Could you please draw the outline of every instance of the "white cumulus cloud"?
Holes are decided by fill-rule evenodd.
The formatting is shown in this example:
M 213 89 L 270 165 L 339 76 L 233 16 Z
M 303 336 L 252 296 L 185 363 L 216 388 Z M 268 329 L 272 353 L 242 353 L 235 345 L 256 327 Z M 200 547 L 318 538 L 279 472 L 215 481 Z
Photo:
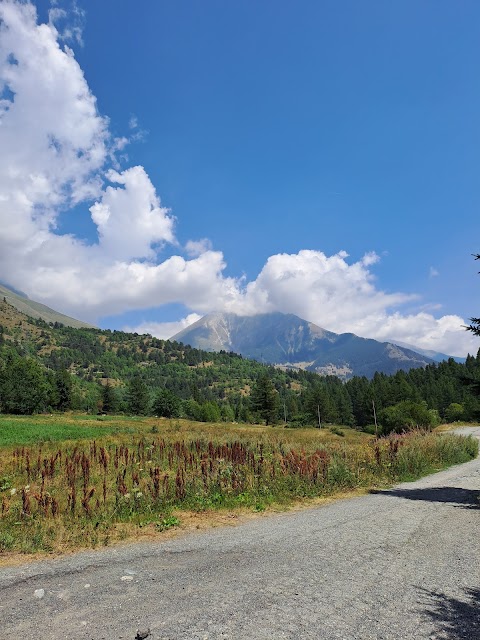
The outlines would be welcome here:
M 48 304 L 88 319 L 133 308 L 144 308 L 179 300 L 205 309 L 203 300 L 219 297 L 228 298 L 234 283 L 220 276 L 224 266 L 222 253 L 207 250 L 191 261 L 175 255 L 162 263 L 159 259 L 159 251 L 164 243 L 176 244 L 173 218 L 162 205 L 143 166 L 114 171 L 107 166 L 116 150 L 123 148 L 125 139 L 113 139 L 109 132 L 108 119 L 99 114 L 96 101 L 71 50 L 63 45 L 54 23 L 38 24 L 34 5 L 13 0 L 4 0 L 0 5 L 0 96 L 5 96 L 0 104 L 0 275 L 6 281 Z M 59 216 L 78 203 L 85 203 L 98 230 L 98 241 L 90 246 L 71 235 L 59 235 L 56 231 Z
M 155 251 L 152 244 L 164 242 L 174 242 L 173 225 L 173 218 L 168 215 L 168 209 L 161 207 L 153 186 L 143 167 L 137 166 L 120 173 L 112 170 L 107 173 L 109 181 L 123 186 L 117 187 L 107 186 L 101 197 L 90 209 L 92 219 L 97 226 L 102 251 L 112 259 L 121 260 L 144 257 L 155 258 Z
M 387 294 L 375 288 L 373 275 L 368 268 L 378 260 L 376 254 L 369 253 L 362 259 L 352 264 L 347 263 L 347 254 L 343 251 L 329 257 L 320 251 L 303 250 L 296 254 L 278 254 L 270 257 L 255 281 L 247 284 L 245 296 L 245 307 L 250 313 L 260 309 L 264 311 L 279 310 L 297 314 L 307 319 L 320 318 L 325 326 L 335 325 L 337 331 L 347 331 L 355 318 L 368 316 L 412 300 L 414 296 L 399 293 Z
M 196 257 L 212 249 L 211 243 L 209 239 L 205 238 L 197 241 L 190 240 L 185 244 L 185 249 L 188 255 L 192 257 Z
M 168 339 L 175 335 L 183 329 L 184 329 L 201 319 L 201 315 L 194 313 L 192 313 L 177 321 L 165 322 L 151 322 L 147 321 L 133 327 L 125 326 L 124 331 L 142 334 L 148 334 L 161 339 Z
M 144 167 L 122 168 L 119 156 L 130 140 L 126 137 L 115 138 L 110 134 L 108 118 L 98 112 L 97 102 L 74 55 L 65 42 L 79 39 L 78 24 L 84 17 L 76 14 L 72 23 L 63 11 L 51 13 L 49 24 L 39 24 L 34 5 L 16 0 L 0 0 L 0 278 L 37 299 L 66 313 L 91 321 L 128 310 L 152 308 L 171 303 L 181 303 L 192 313 L 175 323 L 148 323 L 140 329 L 165 338 L 204 314 L 218 309 L 249 315 L 277 310 L 296 314 L 335 332 L 352 331 L 360 335 L 386 340 L 400 340 L 422 347 L 459 355 L 476 351 L 479 341 L 463 329 L 464 320 L 456 316 L 437 317 L 419 307 L 418 313 L 402 313 L 402 306 L 415 303 L 416 295 L 382 291 L 375 282 L 374 269 L 380 257 L 372 251 L 353 263 L 344 251 L 330 256 L 315 249 L 271 256 L 253 281 L 225 276 L 224 254 L 213 249 L 208 239 L 187 242 L 182 251 L 175 236 L 175 219 L 161 201 Z M 98 234 L 90 244 L 70 234 L 59 234 L 59 217 L 63 215 L 90 215 Z M 186 254 L 163 258 L 161 252 L 165 244 Z M 138 133 L 138 122 L 133 115 L 129 125 L 133 140 Z

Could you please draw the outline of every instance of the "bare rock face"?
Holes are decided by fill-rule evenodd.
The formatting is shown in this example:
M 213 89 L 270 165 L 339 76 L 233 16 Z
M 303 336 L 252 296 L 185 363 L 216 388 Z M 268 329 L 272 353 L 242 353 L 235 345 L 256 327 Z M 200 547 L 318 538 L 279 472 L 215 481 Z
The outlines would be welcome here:
M 421 367 L 433 362 L 431 358 L 404 347 L 363 338 L 350 333 L 342 334 L 333 333 L 293 315 L 275 312 L 253 316 L 240 316 L 229 313 L 215 313 L 205 316 L 170 339 L 207 351 L 232 351 L 249 358 L 287 368 L 313 371 L 323 375 L 335 375 L 346 380 L 355 375 L 372 377 L 376 371 L 391 374 L 399 370 Z

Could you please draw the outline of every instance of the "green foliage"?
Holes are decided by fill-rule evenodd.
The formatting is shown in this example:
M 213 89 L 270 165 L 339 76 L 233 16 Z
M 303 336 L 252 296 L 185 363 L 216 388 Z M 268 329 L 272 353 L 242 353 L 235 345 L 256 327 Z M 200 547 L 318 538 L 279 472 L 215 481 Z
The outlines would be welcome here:
M 384 447 L 380 454 L 380 466 L 387 467 L 392 477 L 402 481 L 410 481 L 451 465 L 466 462 L 478 456 L 478 441 L 471 436 L 466 437 L 444 434 L 440 435 L 429 433 L 419 434 L 415 432 L 411 432 L 398 441 L 399 436 L 389 436 L 388 447 Z
M 437 413 L 433 410 L 429 410 L 426 402 L 416 403 L 408 400 L 404 400 L 395 405 L 386 408 L 380 411 L 378 415 L 379 424 L 381 424 L 383 433 L 400 432 L 417 428 L 431 429 L 439 424 L 439 418 Z
M 185 400 L 182 404 L 183 412 L 185 417 L 197 421 L 201 421 L 202 416 L 202 412 L 200 404 L 194 399 Z
M 136 374 L 130 379 L 128 386 L 127 400 L 129 412 L 134 415 L 147 415 L 150 410 L 150 395 L 148 387 L 140 375 Z
M 181 416 L 182 409 L 180 400 L 174 393 L 167 389 L 160 389 L 155 396 L 153 404 L 153 410 L 154 414 L 160 417 L 173 418 L 177 418 Z
M 473 317 L 475 318 L 470 318 L 470 319 L 471 324 L 465 328 L 472 333 L 477 336 L 480 336 L 480 318 L 477 318 Z M 480 254 L 475 254 L 474 256 L 475 260 L 480 260 Z
M 11 488 L 12 487 L 11 480 L 8 476 L 5 476 L 0 478 L 0 491 L 5 491 Z
M 15 539 L 13 535 L 7 532 L 0 532 L 0 552 L 3 552 L 8 551 L 14 548 L 15 543 Z
M 73 379 L 66 369 L 61 369 L 55 373 L 55 388 L 57 397 L 56 400 L 55 408 L 61 411 L 69 410 L 72 406 L 73 392 Z
M 173 516 L 164 517 L 161 521 L 156 524 L 156 528 L 160 531 L 165 531 L 174 527 L 176 527 L 180 525 L 180 521 L 177 517 Z
M 266 426 L 277 423 L 279 403 L 278 394 L 268 373 L 264 371 L 258 378 L 252 389 L 250 397 L 252 409 L 262 420 L 265 420 Z
M 329 427 L 329 431 L 334 434 L 341 437 L 345 437 L 345 433 L 342 430 L 335 426 L 331 426 L 333 427 Z
M 31 414 L 45 410 L 48 406 L 52 391 L 45 371 L 38 362 L 30 358 L 20 358 L 10 354 L 2 363 L 0 371 L 0 405 L 4 413 L 19 414 Z
M 226 403 L 225 403 L 220 406 L 221 417 L 222 421 L 227 422 L 234 422 L 236 418 L 234 409 L 233 408 L 230 404 Z
M 451 403 L 447 408 L 445 412 L 445 418 L 446 422 L 450 423 L 462 420 L 465 412 L 463 405 L 458 403 Z
M 113 386 L 108 382 L 103 386 L 102 391 L 102 397 L 101 408 L 104 413 L 116 413 L 118 406 L 118 399 L 117 394 Z
M 322 423 L 331 422 L 337 422 L 339 417 L 338 412 L 331 393 L 323 382 L 319 382 L 311 389 L 306 398 L 306 410 L 310 420 L 310 424 L 317 426 Z
M 464 365 L 451 360 L 407 372 L 399 371 L 393 375 L 375 374 L 372 380 L 362 377 L 354 377 L 345 383 L 333 376 L 320 377 L 312 372 L 279 370 L 226 352 L 210 353 L 177 343 L 157 339 L 151 336 L 93 329 L 75 329 L 58 324 L 52 325 L 19 314 L 15 326 L 3 319 L 2 309 L 7 303 L 0 302 L 0 411 L 22 413 L 72 409 L 95 413 L 102 411 L 106 413 L 127 412 L 137 415 L 153 414 L 172 418 L 185 417 L 198 421 L 252 422 L 259 420 L 272 424 L 286 420 L 289 426 L 317 426 L 319 410 L 322 423 L 352 426 L 366 430 L 374 423 L 373 402 L 378 414 L 405 401 L 417 405 L 426 402 L 428 409 L 437 412 L 442 419 L 471 421 L 480 416 L 480 356 L 468 356 Z M 411 417 L 398 414 L 398 410 L 392 408 L 386 415 L 387 428 L 400 429 L 412 423 Z M 15 312 L 7 304 L 9 318 Z
M 294 415 L 290 419 L 285 426 L 287 428 L 304 428 L 308 426 L 312 426 L 311 419 L 309 415 L 305 413 L 298 413 Z
M 378 415 L 384 409 L 395 405 L 401 401 L 409 401 L 415 404 L 426 402 L 429 408 L 438 412 L 439 418 L 446 418 L 446 411 L 451 403 L 461 404 L 464 408 L 462 419 L 467 421 L 476 419 L 480 409 L 479 396 L 476 395 L 476 385 L 480 385 L 480 361 L 478 357 L 468 356 L 464 364 L 456 362 L 452 359 L 436 364 L 429 365 L 423 369 L 413 369 L 408 372 L 399 372 L 392 376 L 377 373 L 371 382 L 364 378 L 353 378 L 344 385 L 352 400 L 355 423 L 363 429 L 374 422 L 372 402 L 374 400 Z
M 221 412 L 218 405 L 214 402 L 208 401 L 203 403 L 201 407 L 200 420 L 203 422 L 221 422 Z

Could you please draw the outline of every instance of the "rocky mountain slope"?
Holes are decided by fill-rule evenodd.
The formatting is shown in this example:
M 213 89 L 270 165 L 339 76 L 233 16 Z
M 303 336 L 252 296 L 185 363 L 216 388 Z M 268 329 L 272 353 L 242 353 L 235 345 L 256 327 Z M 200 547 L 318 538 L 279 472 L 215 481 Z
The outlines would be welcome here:
M 208 315 L 170 338 L 207 351 L 233 351 L 249 358 L 287 368 L 308 370 L 324 375 L 335 375 L 345 379 L 355 375 L 372 377 L 376 371 L 388 374 L 417 367 L 423 367 L 433 362 L 431 358 L 391 343 L 362 338 L 351 333 L 337 334 L 323 329 L 292 314 L 283 314 L 279 312 L 248 317 L 227 313 L 216 313 Z

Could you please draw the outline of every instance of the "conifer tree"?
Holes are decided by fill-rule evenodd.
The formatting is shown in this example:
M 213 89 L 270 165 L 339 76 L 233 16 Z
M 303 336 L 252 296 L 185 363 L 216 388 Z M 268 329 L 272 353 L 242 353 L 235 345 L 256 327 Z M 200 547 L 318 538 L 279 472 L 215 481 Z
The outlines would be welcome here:
M 57 403 L 56 408 L 62 411 L 70 409 L 72 401 L 72 392 L 73 384 L 72 377 L 66 369 L 62 369 L 56 372 L 55 377 L 55 389 L 57 393 Z
M 130 381 L 128 389 L 128 406 L 131 413 L 135 415 L 144 415 L 148 414 L 150 407 L 150 394 L 147 385 L 139 375 L 135 375 Z
M 480 381 L 478 377 L 475 373 L 470 373 L 470 375 L 464 377 L 463 382 L 468 384 L 475 395 L 480 396 Z M 471 324 L 466 327 L 467 330 L 472 332 L 475 336 L 480 336 L 480 317 L 473 317 L 469 319 Z M 480 260 L 480 254 L 474 254 L 475 260 Z M 477 359 L 479 358 L 480 352 L 480 348 L 477 354 Z
M 257 413 L 265 422 L 267 426 L 276 423 L 278 411 L 279 401 L 278 394 L 267 372 L 260 374 L 252 390 L 250 398 L 253 411 Z
M 114 388 L 110 385 L 108 379 L 106 385 L 102 389 L 102 409 L 104 413 L 114 413 L 116 410 L 118 405 L 117 396 Z
M 466 327 L 467 330 L 472 332 L 475 336 L 480 336 L 480 318 L 476 317 L 478 318 L 472 317 L 474 318 L 470 318 L 470 320 L 471 324 Z M 480 258 L 480 254 L 475 254 L 474 256 L 475 260 L 479 260 Z
M 333 402 L 324 385 L 320 383 L 312 388 L 306 399 L 306 407 L 311 423 L 316 426 L 320 426 L 319 422 L 335 422 L 338 417 L 336 409 Z
M 480 336 L 480 318 L 470 318 L 471 325 L 470 323 L 467 328 L 466 326 L 467 331 L 471 331 L 474 335 L 479 336 Z M 480 253 L 476 253 L 474 256 L 475 260 L 480 260 Z

